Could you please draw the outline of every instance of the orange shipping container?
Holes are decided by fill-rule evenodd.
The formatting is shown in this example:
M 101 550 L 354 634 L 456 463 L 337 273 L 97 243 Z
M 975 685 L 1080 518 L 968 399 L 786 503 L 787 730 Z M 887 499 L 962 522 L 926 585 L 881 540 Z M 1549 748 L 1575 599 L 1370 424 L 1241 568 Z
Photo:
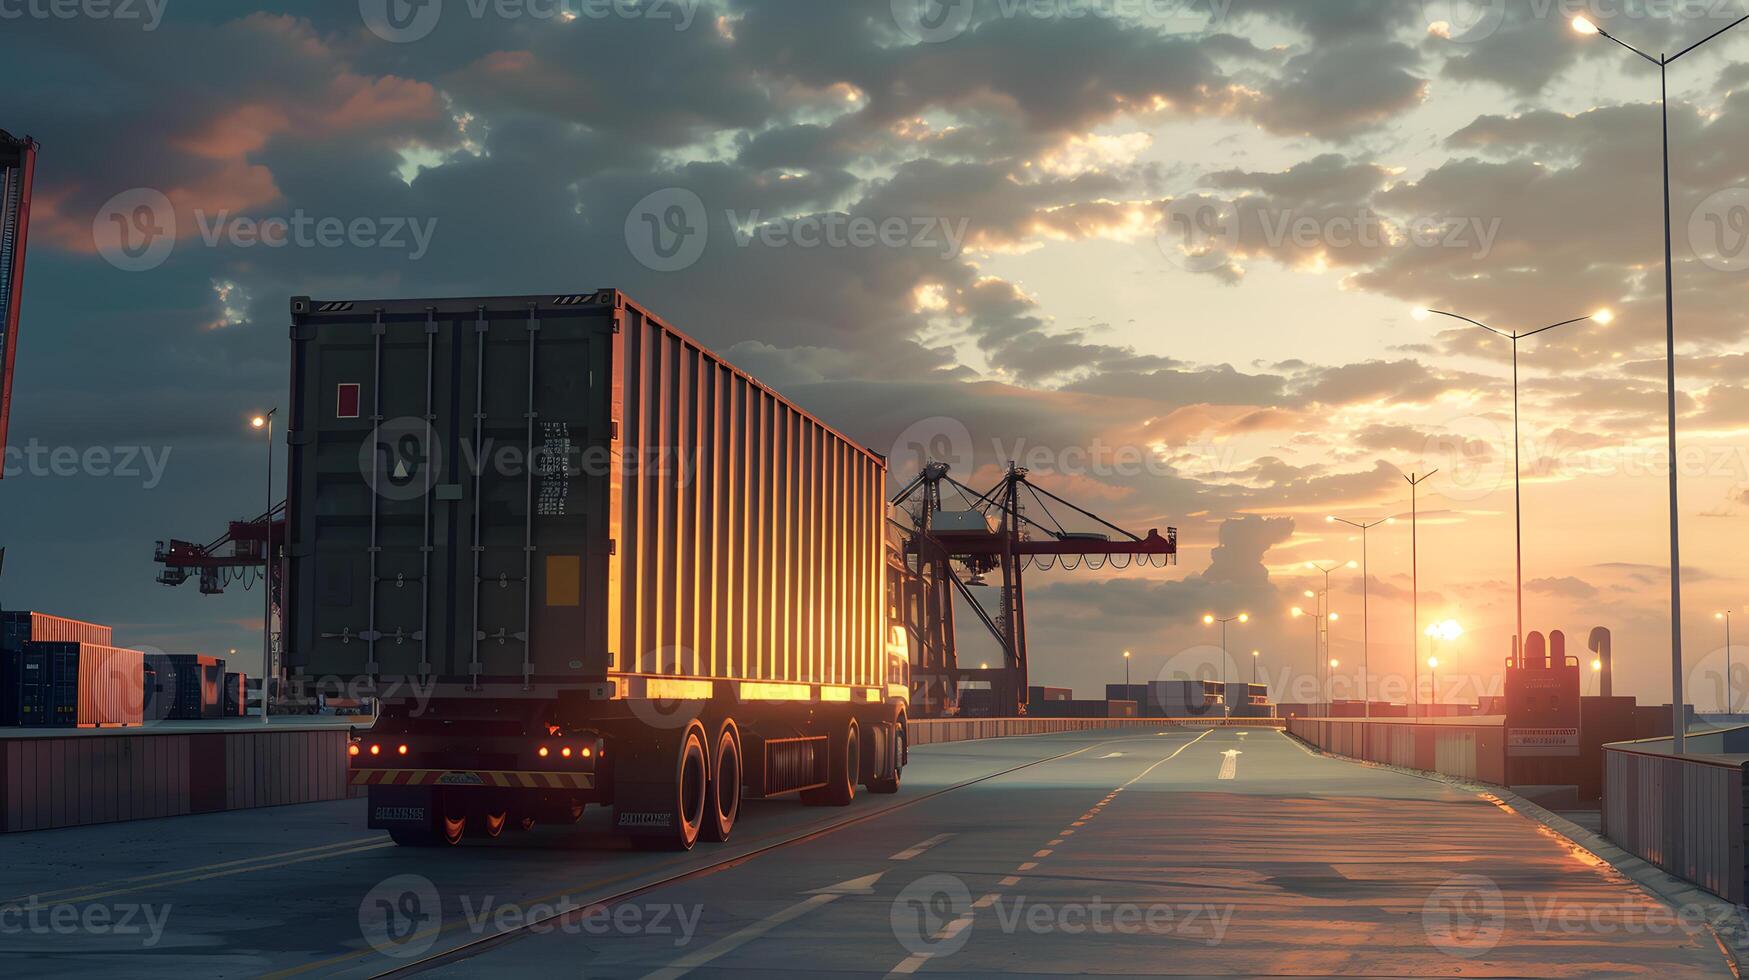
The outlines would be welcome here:
M 17 650 L 26 642 L 51 642 L 84 643 L 106 646 L 113 645 L 113 630 L 109 627 L 33 611 L 0 612 L 0 649 Z

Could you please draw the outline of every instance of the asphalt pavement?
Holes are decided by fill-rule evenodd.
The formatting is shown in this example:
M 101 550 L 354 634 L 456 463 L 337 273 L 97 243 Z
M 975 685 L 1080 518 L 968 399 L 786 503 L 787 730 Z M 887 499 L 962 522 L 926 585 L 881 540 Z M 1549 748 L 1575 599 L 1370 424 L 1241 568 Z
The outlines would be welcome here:
M 862 796 L 848 808 L 808 808 L 789 800 L 749 803 L 733 842 L 678 855 L 635 852 L 608 831 L 606 811 L 589 813 L 580 827 L 546 828 L 449 850 L 401 850 L 365 827 L 362 800 L 0 836 L 0 948 L 19 976 L 167 976 L 699 977 L 928 975 L 1672 977 L 1730 976 L 1717 942 L 1698 915 L 1666 907 L 1604 864 L 1496 800 L 1404 773 L 1317 756 L 1276 730 L 1162 730 L 1067 734 L 917 747 L 898 796 Z

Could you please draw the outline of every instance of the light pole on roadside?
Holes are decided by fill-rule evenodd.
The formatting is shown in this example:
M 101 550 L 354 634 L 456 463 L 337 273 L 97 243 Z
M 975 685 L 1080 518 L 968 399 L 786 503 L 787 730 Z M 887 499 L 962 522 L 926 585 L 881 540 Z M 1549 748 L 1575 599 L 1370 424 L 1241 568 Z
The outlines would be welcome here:
M 1662 118 L 1664 248 L 1667 363 L 1668 495 L 1671 603 L 1672 750 L 1677 756 L 1684 753 L 1686 726 L 1682 657 L 1681 610 L 1681 574 L 1678 503 L 1677 412 L 1673 247 L 1672 241 L 1669 114 L 1668 109 L 1668 67 L 1692 51 L 1749 20 L 1748 14 L 1673 55 L 1655 57 L 1615 37 L 1584 16 L 1576 16 L 1571 24 L 1578 33 L 1606 38 L 1660 68 L 1660 103 Z
M 1223 717 L 1230 717 L 1231 706 L 1227 691 L 1228 671 L 1228 659 L 1226 630 L 1227 624 L 1233 622 L 1246 623 L 1249 619 L 1248 613 L 1241 612 L 1234 616 L 1222 618 L 1211 614 L 1206 614 L 1203 618 L 1205 625 L 1220 624 L 1221 628 Z
M 1419 716 L 1419 657 L 1420 627 L 1418 613 L 1418 487 L 1440 471 L 1435 469 L 1427 473 L 1418 475 L 1412 473 L 1405 477 L 1411 488 L 1412 507 L 1411 514 L 1412 566 L 1412 650 L 1411 661 L 1416 675 L 1413 683 L 1415 712 Z
M 1321 605 L 1315 616 L 1315 625 L 1323 642 L 1323 650 L 1318 652 L 1315 662 L 1322 667 L 1323 658 L 1329 653 L 1329 623 L 1337 619 L 1336 614 L 1330 611 L 1329 594 L 1329 577 L 1332 572 L 1341 568 L 1355 569 L 1359 564 L 1351 560 L 1344 564 L 1334 564 L 1326 566 L 1315 562 L 1306 562 L 1306 568 L 1323 573 L 1324 579 L 1323 588 L 1319 595 Z M 1323 677 L 1327 688 L 1330 678 L 1326 668 Z
M 1363 658 L 1360 679 L 1360 692 L 1363 705 L 1363 717 L 1370 718 L 1369 672 L 1370 666 L 1370 614 L 1368 600 L 1369 587 L 1367 565 L 1367 533 L 1371 528 L 1385 524 L 1394 524 L 1394 517 L 1370 522 L 1359 522 L 1331 516 L 1326 518 L 1327 522 L 1344 524 L 1361 530 L 1363 542 L 1362 570 L 1363 574 Z
M 251 420 L 251 427 L 265 432 L 267 449 L 266 470 L 267 496 L 264 521 L 263 564 L 264 621 L 263 626 L 263 670 L 261 682 L 261 708 L 263 725 L 269 724 L 269 696 L 270 680 L 273 675 L 271 653 L 271 622 L 273 603 L 272 584 L 274 559 L 272 536 L 274 501 L 273 472 L 273 421 L 277 411 L 277 406 L 263 415 L 258 415 Z M 246 700 L 246 692 L 239 692 L 239 696 Z
M 1125 676 L 1125 697 L 1129 698 L 1131 693 L 1130 688 L 1130 661 L 1133 654 L 1128 650 L 1124 650 L 1122 656 L 1124 664 Z
M 1519 365 L 1519 342 L 1560 327 L 1587 321 L 1594 321 L 1606 325 L 1614 320 L 1613 313 L 1605 309 L 1586 316 L 1563 321 L 1522 333 L 1503 331 L 1482 322 L 1460 314 L 1428 309 L 1417 309 L 1412 313 L 1417 320 L 1424 320 L 1433 315 L 1444 316 L 1471 324 L 1510 341 L 1512 352 L 1514 502 L 1515 526 L 1515 566 L 1516 630 L 1513 649 L 1515 662 L 1521 655 L 1524 638 L 1521 481 L 1520 456 Z
M 1731 617 L 1734 610 L 1725 610 L 1715 614 L 1715 618 L 1723 621 L 1725 625 L 1725 639 L 1726 669 L 1724 690 L 1725 696 L 1725 713 L 1730 714 L 1734 709 L 1734 702 L 1732 696 L 1732 662 Z

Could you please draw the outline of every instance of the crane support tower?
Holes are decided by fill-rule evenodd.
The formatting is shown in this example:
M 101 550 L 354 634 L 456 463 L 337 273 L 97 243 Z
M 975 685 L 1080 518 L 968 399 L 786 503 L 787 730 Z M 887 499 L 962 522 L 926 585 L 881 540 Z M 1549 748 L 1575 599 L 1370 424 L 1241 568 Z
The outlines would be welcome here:
M 37 143 L 29 137 L 18 138 L 0 129 L 0 459 L 4 459 L 9 426 L 17 341 L 20 318 L 26 242 Z M 0 479 L 4 474 L 4 467 L 0 465 Z

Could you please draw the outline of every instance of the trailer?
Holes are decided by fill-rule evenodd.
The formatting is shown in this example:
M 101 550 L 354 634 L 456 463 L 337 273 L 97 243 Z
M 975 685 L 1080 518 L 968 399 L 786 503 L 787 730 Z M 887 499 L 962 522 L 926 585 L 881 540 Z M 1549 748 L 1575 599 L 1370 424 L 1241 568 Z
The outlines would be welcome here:
M 445 845 L 550 821 L 577 822 L 587 806 L 612 806 L 614 828 L 642 847 L 677 849 L 730 838 L 743 799 L 796 794 L 805 805 L 849 805 L 859 792 L 897 793 L 907 750 L 910 647 L 900 614 L 905 566 L 887 520 L 885 460 L 759 383 L 615 289 L 576 294 L 378 301 L 292 300 L 292 374 L 285 563 L 288 671 L 301 693 L 375 697 L 379 720 L 350 747 L 352 784 L 368 787 L 370 823 L 403 845 Z

